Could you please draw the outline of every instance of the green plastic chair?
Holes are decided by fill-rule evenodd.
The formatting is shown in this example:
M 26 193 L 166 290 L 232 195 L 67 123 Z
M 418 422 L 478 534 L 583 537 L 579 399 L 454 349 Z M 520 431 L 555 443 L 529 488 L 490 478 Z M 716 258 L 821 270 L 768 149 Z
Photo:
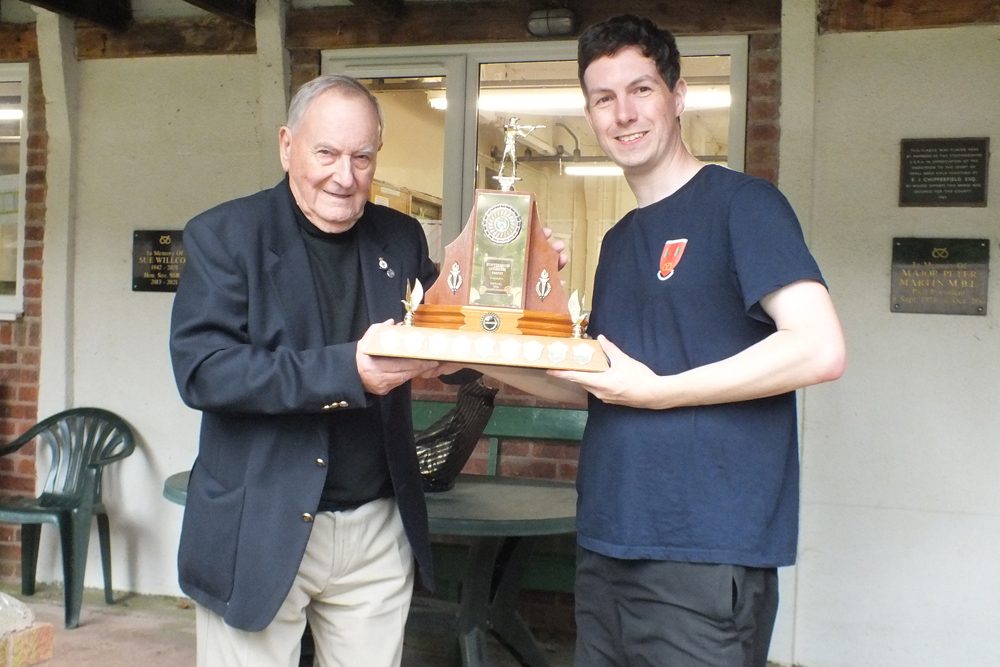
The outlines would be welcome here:
M 101 479 L 103 466 L 130 455 L 134 449 L 134 436 L 130 427 L 117 414 L 98 408 L 76 408 L 52 416 L 38 423 L 13 442 L 0 448 L 0 457 L 15 452 L 38 437 L 39 447 L 48 446 L 51 462 L 40 496 L 36 498 L 12 497 L 0 499 L 0 522 L 21 523 L 21 544 L 22 590 L 23 595 L 34 595 L 41 523 L 53 523 L 59 528 L 63 560 L 65 599 L 65 628 L 77 628 L 79 620 L 92 517 L 97 517 L 104 578 L 106 603 L 112 603 L 109 519 L 101 500 Z

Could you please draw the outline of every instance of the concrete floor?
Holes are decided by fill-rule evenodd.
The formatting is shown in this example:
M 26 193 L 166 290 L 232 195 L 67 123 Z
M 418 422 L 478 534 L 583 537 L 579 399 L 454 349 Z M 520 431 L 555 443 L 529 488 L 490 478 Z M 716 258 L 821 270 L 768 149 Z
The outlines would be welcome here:
M 40 585 L 35 596 L 27 598 L 20 595 L 19 587 L 0 583 L 0 590 L 26 602 L 33 611 L 38 621 L 52 623 L 55 632 L 52 658 L 37 667 L 195 667 L 195 647 L 194 610 L 189 601 L 177 598 L 117 593 L 115 605 L 104 605 L 102 591 L 86 590 L 79 628 L 67 631 L 63 626 L 62 588 Z M 450 667 L 452 653 L 448 641 L 430 636 L 407 637 L 404 648 L 403 667 Z M 572 667 L 572 637 L 538 637 L 551 667 Z M 485 667 L 517 667 L 517 663 L 508 652 L 491 639 L 484 656 Z

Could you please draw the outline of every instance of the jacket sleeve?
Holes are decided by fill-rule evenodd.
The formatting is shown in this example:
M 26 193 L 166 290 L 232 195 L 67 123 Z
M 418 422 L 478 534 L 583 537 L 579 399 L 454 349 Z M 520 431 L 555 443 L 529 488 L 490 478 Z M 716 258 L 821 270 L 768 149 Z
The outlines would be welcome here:
M 279 330 L 280 323 L 270 323 L 253 309 L 267 308 L 260 291 L 266 289 L 265 270 L 253 256 L 236 255 L 210 224 L 196 218 L 184 229 L 185 267 L 174 301 L 171 323 L 170 350 L 177 385 L 183 401 L 192 408 L 205 411 L 277 415 L 281 414 L 314 413 L 335 408 L 359 407 L 366 404 L 365 393 L 356 367 L 354 343 L 297 350 Z

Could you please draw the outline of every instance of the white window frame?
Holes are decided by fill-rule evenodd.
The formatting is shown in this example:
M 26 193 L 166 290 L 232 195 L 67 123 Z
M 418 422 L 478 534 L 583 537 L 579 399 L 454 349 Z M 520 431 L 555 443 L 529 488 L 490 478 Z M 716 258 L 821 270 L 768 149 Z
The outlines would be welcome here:
M 29 67 L 27 63 L 0 63 L 0 77 L 5 81 L 20 81 L 21 89 L 22 130 L 20 140 L 20 164 L 17 176 L 18 199 L 17 222 L 17 235 L 15 293 L 11 295 L 0 295 L 0 320 L 15 320 L 24 313 L 24 251 L 26 200 L 26 187 L 28 136 L 28 119 Z
M 321 51 L 321 72 L 345 74 L 360 78 L 445 75 L 447 100 L 445 123 L 442 235 L 445 244 L 458 236 L 472 206 L 475 189 L 478 115 L 477 102 L 481 65 L 485 63 L 521 62 L 553 60 L 576 60 L 577 41 L 544 42 L 338 49 Z M 744 166 L 748 64 L 748 38 L 744 35 L 676 38 L 682 56 L 726 55 L 730 57 L 730 92 L 731 96 L 728 159 L 729 168 L 742 171 Z

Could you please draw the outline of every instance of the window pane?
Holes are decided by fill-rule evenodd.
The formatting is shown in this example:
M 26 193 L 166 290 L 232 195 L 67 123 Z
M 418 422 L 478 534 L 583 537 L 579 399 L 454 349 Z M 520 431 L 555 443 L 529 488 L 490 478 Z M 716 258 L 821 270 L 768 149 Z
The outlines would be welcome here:
M 535 193 L 541 220 L 570 250 L 571 262 L 560 274 L 570 291 L 577 290 L 586 295 L 591 293 L 601 242 L 607 230 L 637 204 L 621 172 L 603 153 L 583 114 L 583 97 L 578 84 L 576 61 L 554 61 L 487 63 L 481 65 L 478 103 L 477 166 L 476 187 L 497 190 L 496 176 L 504 156 L 504 125 L 516 117 L 518 126 L 541 126 L 516 142 L 517 182 L 513 188 Z M 682 117 L 682 135 L 690 150 L 703 161 L 727 164 L 729 124 L 729 56 L 682 57 L 682 73 L 689 85 L 688 107 Z M 510 175 L 510 164 L 504 165 L 504 175 Z
M 477 187 L 497 190 L 496 176 L 504 153 L 504 126 L 514 117 L 521 126 L 541 126 L 518 140 L 515 147 L 518 182 L 514 189 L 535 193 L 542 225 L 552 228 L 554 237 L 564 241 L 570 252 L 571 262 L 560 274 L 569 289 L 589 294 L 601 240 L 605 232 L 627 211 L 635 206 L 635 201 L 620 172 L 600 149 L 583 113 L 583 96 L 578 84 L 575 61 L 562 61 L 482 64 L 480 72 Z M 589 175 L 609 168 L 614 175 Z M 510 175 L 509 161 L 503 174 Z
M 22 136 L 25 127 L 21 80 L 9 81 L 0 80 L 0 295 L 15 295 L 17 286 L 18 246 L 22 197 L 20 192 L 22 156 Z
M 441 231 L 445 118 L 445 76 L 440 76 L 361 79 L 379 101 L 385 117 L 383 146 L 377 158 L 376 181 L 373 186 L 371 200 L 416 217 L 421 223 L 427 236 L 431 260 L 440 264 L 443 248 Z
M 688 85 L 688 93 L 686 99 L 686 109 L 682 117 L 682 137 L 692 153 L 702 161 L 728 166 L 728 159 L 730 108 L 730 56 L 695 56 L 682 58 L 682 75 Z

